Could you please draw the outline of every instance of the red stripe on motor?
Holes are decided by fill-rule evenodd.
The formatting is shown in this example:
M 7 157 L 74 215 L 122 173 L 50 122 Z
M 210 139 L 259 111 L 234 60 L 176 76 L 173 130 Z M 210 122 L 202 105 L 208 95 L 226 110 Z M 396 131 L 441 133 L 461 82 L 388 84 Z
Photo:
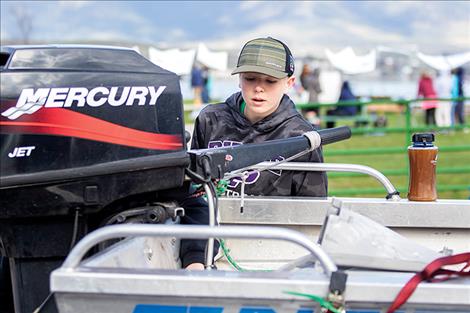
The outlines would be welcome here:
M 17 132 L 37 134 L 61 135 L 110 143 L 133 147 L 156 150 L 177 150 L 183 147 L 181 136 L 175 135 L 159 134 L 137 130 L 115 124 L 102 120 L 80 113 L 60 108 L 49 108 L 47 109 L 42 109 L 32 115 L 25 115 L 19 118 L 20 121 L 1 121 L 2 132 Z

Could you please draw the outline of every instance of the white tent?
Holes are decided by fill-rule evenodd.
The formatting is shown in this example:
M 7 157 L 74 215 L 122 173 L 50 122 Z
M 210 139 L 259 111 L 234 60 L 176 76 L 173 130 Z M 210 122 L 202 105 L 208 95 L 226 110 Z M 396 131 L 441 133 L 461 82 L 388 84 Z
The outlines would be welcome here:
M 341 71 L 345 74 L 358 74 L 370 72 L 374 71 L 376 67 L 376 50 L 371 50 L 368 54 L 361 56 L 356 55 L 351 47 L 347 47 L 342 50 L 336 53 L 334 53 L 328 49 L 325 50 L 325 53 L 328 59 L 334 67 Z
M 450 55 L 427 55 L 420 52 L 417 53 L 417 57 L 423 62 L 429 66 L 437 70 L 442 71 L 448 71 L 463 65 L 468 62 L 470 62 L 470 51 L 468 52 Z
M 228 56 L 228 52 L 213 52 L 208 49 L 203 43 L 199 43 L 197 50 L 197 55 L 196 60 L 211 69 L 223 71 L 227 70 Z
M 228 56 L 228 52 L 214 52 L 209 50 L 203 43 L 199 43 L 197 50 L 193 49 L 184 51 L 178 49 L 160 50 L 153 47 L 149 47 L 149 58 L 152 62 L 161 67 L 177 74 L 178 75 L 186 75 L 190 74 L 195 60 L 213 70 L 225 71 L 227 70 Z
M 341 89 L 342 82 L 342 78 L 340 72 L 335 70 L 336 71 L 321 71 L 319 77 L 320 83 L 322 90 L 318 97 L 318 101 L 322 103 L 334 103 L 338 101 Z
M 186 75 L 190 74 L 193 64 L 196 52 L 197 51 L 193 49 L 184 51 L 178 49 L 160 50 L 153 47 L 149 47 L 149 59 L 155 64 L 165 69 L 173 72 L 179 75 Z

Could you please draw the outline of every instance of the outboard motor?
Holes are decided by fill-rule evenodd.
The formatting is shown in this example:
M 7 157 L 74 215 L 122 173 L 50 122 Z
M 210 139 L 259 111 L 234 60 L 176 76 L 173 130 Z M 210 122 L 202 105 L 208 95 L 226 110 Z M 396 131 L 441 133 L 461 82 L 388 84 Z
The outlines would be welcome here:
M 16 312 L 32 312 L 48 294 L 49 273 L 59 266 L 71 248 L 82 236 L 106 222 L 127 219 L 131 221 L 159 222 L 162 208 L 172 210 L 172 205 L 159 202 L 159 192 L 182 186 L 189 159 L 186 150 L 182 100 L 178 76 L 155 65 L 131 49 L 124 48 L 81 46 L 14 46 L 1 48 L 1 84 L 0 123 L 1 128 L 0 167 L 0 255 L 9 258 Z

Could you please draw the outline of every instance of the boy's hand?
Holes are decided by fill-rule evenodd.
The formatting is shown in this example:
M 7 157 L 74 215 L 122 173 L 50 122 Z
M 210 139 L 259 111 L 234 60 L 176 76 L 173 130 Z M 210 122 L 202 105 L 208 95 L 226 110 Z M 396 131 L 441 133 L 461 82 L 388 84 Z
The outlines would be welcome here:
M 192 263 L 190 264 L 184 269 L 189 270 L 203 270 L 205 269 L 203 264 L 201 263 Z

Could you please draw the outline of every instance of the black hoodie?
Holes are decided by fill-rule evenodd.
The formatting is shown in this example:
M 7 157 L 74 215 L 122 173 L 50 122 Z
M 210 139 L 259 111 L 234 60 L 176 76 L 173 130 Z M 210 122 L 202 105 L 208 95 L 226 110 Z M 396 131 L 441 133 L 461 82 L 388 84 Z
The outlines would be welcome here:
M 299 136 L 308 131 L 314 130 L 313 126 L 302 117 L 289 97 L 284 95 L 277 110 L 263 119 L 253 124 L 240 113 L 240 106 L 243 99 L 240 91 L 229 97 L 224 103 L 210 105 L 204 108 L 196 119 L 192 142 L 192 149 L 211 148 L 225 146 L 230 146 L 249 143 L 258 143 L 270 140 Z M 327 178 L 325 172 L 301 172 L 274 170 L 267 170 L 260 173 L 256 172 L 246 179 L 245 194 L 250 195 L 279 196 L 304 196 L 327 197 Z M 323 162 L 322 149 L 317 149 L 293 161 L 314 162 Z M 227 195 L 239 196 L 240 192 L 241 179 L 234 178 L 230 180 Z M 277 160 L 285 159 L 281 152 Z

